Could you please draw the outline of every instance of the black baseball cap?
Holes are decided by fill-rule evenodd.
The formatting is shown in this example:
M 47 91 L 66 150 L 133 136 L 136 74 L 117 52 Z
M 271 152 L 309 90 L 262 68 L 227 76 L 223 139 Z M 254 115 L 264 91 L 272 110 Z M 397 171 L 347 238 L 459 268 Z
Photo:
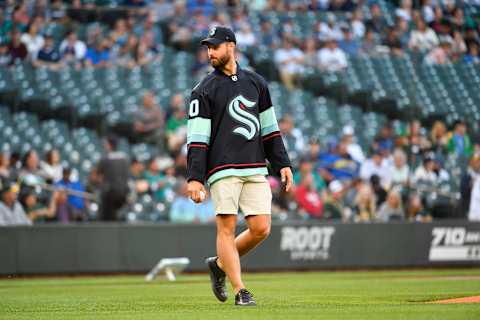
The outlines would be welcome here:
M 229 28 L 220 26 L 217 26 L 212 28 L 209 32 L 208 37 L 204 39 L 201 41 L 201 45 L 208 45 L 206 44 L 218 45 L 224 42 L 232 42 L 236 43 L 236 40 L 234 32 Z

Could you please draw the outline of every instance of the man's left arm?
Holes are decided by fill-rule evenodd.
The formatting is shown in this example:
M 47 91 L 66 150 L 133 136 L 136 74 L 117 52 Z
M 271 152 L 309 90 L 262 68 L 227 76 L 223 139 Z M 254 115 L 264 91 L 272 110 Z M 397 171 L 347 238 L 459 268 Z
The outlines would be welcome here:
M 283 142 L 273 106 L 271 100 L 267 84 L 263 81 L 259 100 L 260 122 L 261 133 L 260 133 L 267 160 L 269 161 L 275 174 L 281 177 L 282 182 L 286 184 L 286 189 L 288 192 L 293 184 L 293 178 L 291 168 L 291 163 Z

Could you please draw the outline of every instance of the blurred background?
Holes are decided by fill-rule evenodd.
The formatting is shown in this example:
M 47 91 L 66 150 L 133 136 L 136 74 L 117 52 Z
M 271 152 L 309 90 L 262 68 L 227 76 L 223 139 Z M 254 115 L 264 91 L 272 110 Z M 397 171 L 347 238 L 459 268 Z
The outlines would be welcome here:
M 198 44 L 212 26 L 227 25 L 236 32 L 239 65 L 254 70 L 267 79 L 284 140 L 294 166 L 296 188 L 288 194 L 282 191 L 277 177 L 268 176 L 274 194 L 272 219 L 280 221 L 388 222 L 393 221 L 428 222 L 446 218 L 480 220 L 480 58 L 479 53 L 480 1 L 433 0 L 413 1 L 298 0 L 286 1 L 198 0 L 176 1 L 152 0 L 40 0 L 36 1 L 0 1 L 0 174 L 1 180 L 0 225 L 36 224 L 106 221 L 203 224 L 214 220 L 212 202 L 196 205 L 187 198 L 185 186 L 186 162 L 186 109 L 191 88 L 211 70 L 206 51 Z

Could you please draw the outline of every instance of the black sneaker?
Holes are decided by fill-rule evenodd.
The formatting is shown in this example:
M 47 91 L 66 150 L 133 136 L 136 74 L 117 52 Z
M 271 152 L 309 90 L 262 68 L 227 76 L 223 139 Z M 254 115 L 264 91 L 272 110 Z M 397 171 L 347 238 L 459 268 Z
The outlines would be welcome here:
M 256 306 L 256 302 L 253 299 L 253 295 L 246 289 L 242 289 L 236 294 L 235 299 L 235 305 L 242 306 Z
M 219 257 L 214 257 L 206 258 L 205 263 L 207 264 L 211 281 L 212 290 L 217 299 L 221 301 L 221 302 L 225 302 L 228 298 L 227 293 L 225 280 L 226 276 L 225 272 L 219 268 L 216 262 Z

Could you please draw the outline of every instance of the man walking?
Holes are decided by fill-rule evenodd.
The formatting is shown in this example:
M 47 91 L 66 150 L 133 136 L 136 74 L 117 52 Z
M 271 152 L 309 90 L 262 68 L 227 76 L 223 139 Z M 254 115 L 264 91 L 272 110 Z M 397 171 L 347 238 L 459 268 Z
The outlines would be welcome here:
M 208 55 L 214 70 L 193 88 L 189 107 L 188 134 L 188 193 L 192 200 L 199 203 L 205 200 L 206 192 L 204 185 L 205 180 L 209 186 L 216 213 L 217 237 L 216 246 L 218 255 L 205 260 L 209 269 L 213 292 L 218 299 L 223 302 L 227 300 L 225 279 L 227 275 L 235 292 L 235 304 L 242 306 L 255 305 L 252 295 L 245 287 L 241 278 L 240 257 L 249 252 L 267 237 L 270 231 L 271 191 L 265 176 L 268 174 L 266 159 L 268 160 L 274 173 L 280 176 L 288 192 L 292 185 L 291 165 L 281 137 L 266 81 L 258 74 L 240 68 L 234 59 L 236 43 L 234 32 L 224 27 L 215 27 L 209 32 L 209 36 L 200 43 L 208 47 Z M 236 222 L 239 209 L 244 213 L 248 228 L 235 238 Z

